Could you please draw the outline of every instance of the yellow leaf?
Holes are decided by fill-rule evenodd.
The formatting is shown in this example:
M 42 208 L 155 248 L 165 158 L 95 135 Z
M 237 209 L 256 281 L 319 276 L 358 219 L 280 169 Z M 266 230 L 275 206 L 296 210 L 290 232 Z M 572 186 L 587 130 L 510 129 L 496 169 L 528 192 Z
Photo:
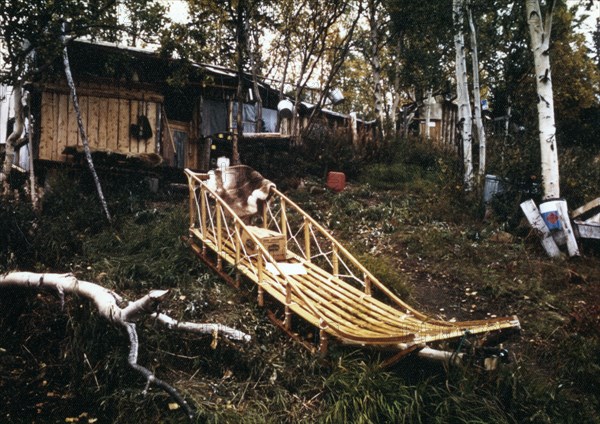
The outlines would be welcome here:
M 176 403 L 169 403 L 168 406 L 169 410 L 176 410 L 180 408 L 180 405 Z

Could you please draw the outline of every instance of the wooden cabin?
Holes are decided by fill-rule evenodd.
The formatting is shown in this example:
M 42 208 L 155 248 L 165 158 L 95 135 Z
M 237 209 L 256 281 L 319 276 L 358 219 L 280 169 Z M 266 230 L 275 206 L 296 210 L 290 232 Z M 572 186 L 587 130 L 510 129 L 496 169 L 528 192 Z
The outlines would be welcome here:
M 74 42 L 69 47 L 70 60 L 79 99 L 82 118 L 93 154 L 104 159 L 119 160 L 120 165 L 145 163 L 152 166 L 160 165 L 170 168 L 188 168 L 205 171 L 214 165 L 213 151 L 227 154 L 226 145 L 235 126 L 237 78 L 236 72 L 214 65 L 191 64 L 161 57 L 157 54 L 139 49 L 119 47 L 112 44 L 102 43 Z M 37 159 L 43 163 L 74 163 L 81 159 L 82 144 L 70 91 L 61 73 L 56 71 L 56 78 L 35 85 L 37 126 Z M 285 137 L 277 133 L 278 123 L 277 105 L 280 93 L 261 82 L 259 88 L 262 100 L 261 134 L 263 139 L 280 139 Z M 256 135 L 256 101 L 243 104 L 244 131 L 252 141 L 262 137 Z M 178 75 L 183 76 L 181 85 L 170 83 Z M 247 75 L 245 83 L 250 88 L 251 78 Z M 215 149 L 217 142 L 222 142 L 219 149 Z
M 191 63 L 164 57 L 149 51 L 100 42 L 74 41 L 68 47 L 71 67 L 77 91 L 83 122 L 96 165 L 100 167 L 106 165 L 112 169 L 125 168 L 161 170 L 166 169 L 174 170 L 186 168 L 203 171 L 213 168 L 219 155 L 231 156 L 231 135 L 236 126 L 237 101 L 236 97 L 238 77 L 237 72 L 215 65 Z M 83 147 L 70 91 L 66 83 L 62 62 L 58 60 L 53 70 L 49 71 L 46 79 L 30 85 L 34 123 L 34 158 L 42 165 L 51 166 L 82 163 Z M 278 111 L 281 94 L 263 81 L 259 82 L 262 117 L 258 118 L 259 104 L 253 96 L 251 75 L 244 75 L 244 91 L 248 93 L 243 108 L 243 137 L 240 141 L 241 158 L 244 163 L 244 149 L 250 150 L 260 143 L 262 148 L 289 146 L 290 135 L 280 131 L 282 120 Z M 349 116 L 321 110 L 321 115 L 330 125 L 352 127 Z
M 429 137 L 433 142 L 442 147 L 454 150 L 457 147 L 456 140 L 457 127 L 456 126 L 458 109 L 456 104 L 441 95 L 433 96 L 429 108 L 429 123 L 427 124 L 426 113 L 427 115 L 427 100 L 423 100 L 423 104 L 419 105 L 416 120 L 418 123 L 418 132 L 421 137 L 425 137 L 427 133 L 427 125 L 429 125 Z

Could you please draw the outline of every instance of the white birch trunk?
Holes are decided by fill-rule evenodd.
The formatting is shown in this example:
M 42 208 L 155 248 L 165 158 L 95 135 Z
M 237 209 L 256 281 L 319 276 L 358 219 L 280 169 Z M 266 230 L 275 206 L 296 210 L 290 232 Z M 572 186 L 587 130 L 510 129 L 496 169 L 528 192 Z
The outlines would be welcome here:
M 379 56 L 380 52 L 379 46 L 380 42 L 380 30 L 377 13 L 377 5 L 375 0 L 369 0 L 369 17 L 371 45 L 371 55 L 370 59 L 372 67 L 373 76 L 374 108 L 378 126 L 383 136 L 385 137 L 383 125 L 384 119 L 383 97 L 383 93 L 381 81 L 381 65 Z
M 453 17 L 455 28 L 454 40 L 456 53 L 456 73 L 457 87 L 458 119 L 463 149 L 464 183 L 466 192 L 472 190 L 473 186 L 472 140 L 472 117 L 468 86 L 465 47 L 463 28 L 463 8 L 464 0 L 453 0 Z
M 63 46 L 63 61 L 67 83 L 69 87 L 73 101 L 73 106 L 76 114 L 78 127 L 81 137 L 87 164 L 93 178 L 101 205 L 108 221 L 111 222 L 112 220 L 102 189 L 100 181 L 95 169 L 92 158 L 86 131 L 83 123 L 74 81 L 72 75 L 69 60 L 65 36 L 63 35 L 61 39 Z
M 24 123 L 22 99 L 22 83 L 14 85 L 13 92 L 13 97 L 15 120 L 12 133 L 8 137 L 5 143 L 5 156 L 2 168 L 0 170 L 0 182 L 3 194 L 8 194 L 10 187 L 10 181 L 9 179 L 15 157 L 15 146 L 22 134 L 24 127 Z
M 401 98 L 401 84 L 400 78 L 402 63 L 398 58 L 402 57 L 402 45 L 399 37 L 394 46 L 396 61 L 396 70 L 393 82 L 393 97 L 392 102 L 391 125 L 395 136 L 401 135 L 406 136 L 404 129 L 399 126 L 404 124 L 404 119 L 399 117 L 399 106 Z M 399 119 L 402 124 L 399 125 Z
M 400 90 L 399 77 L 397 74 L 394 78 L 394 82 L 393 84 L 394 88 L 392 100 L 392 106 L 391 110 L 392 112 L 390 116 L 390 125 L 392 129 L 394 135 L 397 136 L 398 134 L 398 109 L 400 101 Z
M 485 174 L 486 162 L 486 136 L 482 118 L 479 73 L 478 50 L 477 36 L 473 19 L 471 7 L 469 5 L 468 10 L 468 15 L 470 31 L 473 78 L 473 93 L 474 115 L 477 140 L 479 143 L 479 163 L 478 174 L 480 182 L 482 181 Z
M 429 141 L 431 132 L 430 127 L 431 116 L 432 96 L 432 88 L 430 87 L 427 93 L 426 100 L 425 111 L 426 109 L 425 118 L 425 135 L 427 140 Z
M 252 72 L 253 93 L 255 98 L 256 103 L 255 106 L 256 110 L 255 125 L 255 132 L 262 132 L 264 131 L 262 119 L 263 109 L 263 104 L 258 85 L 258 74 L 257 65 L 254 56 L 254 52 L 252 44 L 249 41 L 248 46 L 248 55 Z M 254 44 L 258 46 L 258 36 L 256 32 L 254 34 Z M 249 22 L 248 23 L 247 33 L 250 33 Z
M 358 135 L 357 124 L 357 112 L 351 112 L 349 115 L 350 120 L 350 124 L 352 136 L 352 141 L 354 147 L 358 146 L 359 139 Z
M 526 10 L 531 42 L 531 48 L 534 58 L 536 81 L 538 100 L 537 105 L 539 125 L 539 138 L 541 149 L 541 164 L 543 195 L 544 200 L 560 198 L 559 175 L 559 167 L 555 131 L 556 133 L 553 100 L 553 93 L 549 52 L 549 48 L 552 23 L 552 15 L 554 0 L 550 1 L 544 22 L 542 18 L 539 0 L 526 0 Z
M 28 123 L 27 121 L 28 129 L 28 154 L 29 176 L 29 184 L 30 196 L 33 209 L 35 210 L 39 209 L 39 198 L 38 193 L 36 187 L 34 167 L 34 158 L 33 133 L 34 129 L 33 120 L 33 115 L 31 111 L 31 93 L 29 92 L 26 98 L 27 102 L 28 110 Z

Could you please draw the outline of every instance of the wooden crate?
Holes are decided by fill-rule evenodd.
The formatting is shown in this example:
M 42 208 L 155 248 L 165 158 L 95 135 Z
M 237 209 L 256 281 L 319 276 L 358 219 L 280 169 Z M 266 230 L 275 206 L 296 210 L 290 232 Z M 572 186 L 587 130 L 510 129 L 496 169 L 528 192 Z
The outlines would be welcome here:
M 286 258 L 287 247 L 284 235 L 278 232 L 254 226 L 247 226 L 247 228 L 261 243 L 276 261 L 284 261 Z M 246 251 L 250 254 L 255 254 L 258 252 L 258 248 L 245 230 L 242 234 L 242 243 L 244 244 Z

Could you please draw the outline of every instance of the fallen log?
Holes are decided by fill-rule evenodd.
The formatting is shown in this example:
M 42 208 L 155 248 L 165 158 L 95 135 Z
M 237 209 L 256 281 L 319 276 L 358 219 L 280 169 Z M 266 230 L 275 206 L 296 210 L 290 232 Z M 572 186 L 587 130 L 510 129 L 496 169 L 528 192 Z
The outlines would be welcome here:
M 65 294 L 69 294 L 84 297 L 93 302 L 100 315 L 112 323 L 122 326 L 127 332 L 130 344 L 128 359 L 129 365 L 146 379 L 145 394 L 151 383 L 167 392 L 180 406 L 190 419 L 194 418 L 193 409 L 174 387 L 156 377 L 151 371 L 138 363 L 138 352 L 139 344 L 135 321 L 144 316 L 151 316 L 171 330 L 176 330 L 202 334 L 220 334 L 232 340 L 250 341 L 251 337 L 244 332 L 219 324 L 183 322 L 178 321 L 163 313 L 158 312 L 159 305 L 168 296 L 168 290 L 153 290 L 141 298 L 122 307 L 118 305 L 123 302 L 122 297 L 115 292 L 95 283 L 79 280 L 73 274 L 36 273 L 25 272 L 12 272 L 0 276 L 0 288 L 17 287 L 29 289 L 37 291 L 48 290 L 56 291 L 59 296 L 62 308 Z

